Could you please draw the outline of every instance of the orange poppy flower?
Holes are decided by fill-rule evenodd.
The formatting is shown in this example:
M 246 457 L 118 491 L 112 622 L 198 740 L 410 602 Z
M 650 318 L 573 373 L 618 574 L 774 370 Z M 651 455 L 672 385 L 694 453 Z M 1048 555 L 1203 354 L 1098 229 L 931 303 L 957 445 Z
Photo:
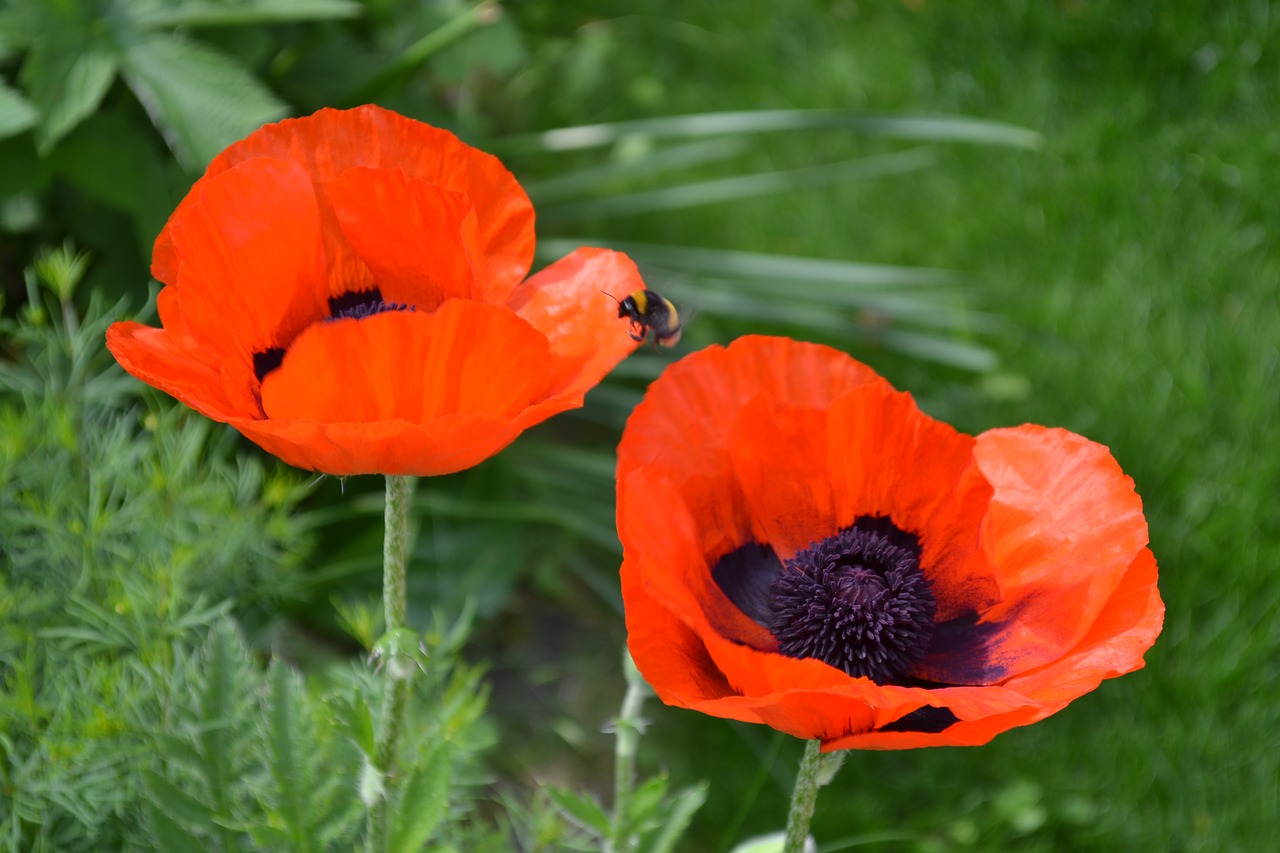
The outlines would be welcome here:
M 967 436 L 919 412 L 912 398 L 842 352 L 786 339 L 749 337 L 687 356 L 655 382 L 628 422 L 618 453 L 618 527 L 625 554 L 621 572 L 630 650 L 641 672 L 665 702 L 722 717 L 766 724 L 797 737 L 822 740 L 824 750 L 984 744 L 1003 730 L 1044 719 L 1108 678 L 1138 669 L 1161 628 L 1164 610 L 1140 499 L 1106 448 L 1067 431 L 1028 425 Z
M 450 133 L 369 105 L 350 111 L 330 110 L 264 127 L 217 156 L 171 217 L 155 243 L 152 272 L 165 285 L 158 297 L 161 330 L 126 321 L 109 329 L 106 344 L 125 370 L 215 420 L 227 423 L 289 464 L 332 474 L 440 475 L 470 467 L 504 448 L 524 429 L 581 402 L 585 393 L 635 347 L 608 294 L 644 288 L 634 265 L 624 254 L 582 248 L 525 281 L 534 251 L 534 211 L 524 191 L 497 159 L 463 143 Z

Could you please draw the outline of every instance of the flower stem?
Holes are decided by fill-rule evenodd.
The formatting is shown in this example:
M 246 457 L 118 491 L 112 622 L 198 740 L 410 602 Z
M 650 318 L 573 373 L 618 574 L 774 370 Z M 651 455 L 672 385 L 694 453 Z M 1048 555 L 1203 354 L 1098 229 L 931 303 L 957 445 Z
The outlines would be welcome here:
M 384 698 L 382 718 L 375 742 L 373 768 L 381 782 L 379 794 L 370 809 L 368 820 L 368 840 L 370 853 L 382 853 L 386 847 L 389 804 L 392 795 L 396 753 L 408 700 L 412 663 L 401 659 L 394 641 L 384 663 Z M 412 477 L 387 475 L 386 486 L 383 586 L 384 623 L 387 637 L 398 638 L 407 626 L 406 573 L 408 542 L 408 507 L 414 481 Z
M 640 715 L 644 701 L 651 691 L 636 667 L 629 653 L 624 652 L 623 665 L 627 686 L 619 716 L 615 723 L 616 740 L 615 753 L 615 784 L 613 810 L 610 828 L 610 837 L 606 840 L 605 853 L 621 853 L 630 849 L 628 837 L 631 802 L 635 780 L 635 763 L 643 722 Z
M 819 788 L 828 782 L 843 759 L 842 752 L 824 757 L 820 751 L 821 740 L 808 740 L 799 768 L 788 815 L 783 853 L 804 853 Z

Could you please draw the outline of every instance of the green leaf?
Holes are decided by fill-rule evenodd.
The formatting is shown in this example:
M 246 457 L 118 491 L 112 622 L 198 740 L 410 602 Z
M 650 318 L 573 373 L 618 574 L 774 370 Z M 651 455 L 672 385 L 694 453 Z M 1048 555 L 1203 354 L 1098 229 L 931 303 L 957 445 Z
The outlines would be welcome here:
M 274 661 L 269 674 L 271 685 L 271 698 L 269 710 L 268 749 L 269 770 L 274 781 L 290 849 L 302 852 L 310 849 L 307 838 L 306 803 L 311 786 L 310 767 L 304 760 L 304 749 L 298 740 L 301 714 L 301 688 L 296 677 L 284 663 Z
M 600 805 L 588 796 L 577 794 L 568 790 L 552 786 L 545 786 L 545 790 L 556 807 L 576 824 L 597 834 L 604 839 L 610 834 L 611 821 Z
M 162 6 L 142 11 L 138 16 L 141 22 L 152 28 L 238 26 L 256 24 L 266 24 L 290 21 L 351 18 L 359 16 L 364 9 L 360 4 L 351 0 L 242 0 L 238 2 L 213 2 L 194 0 L 172 8 Z
M 286 108 L 246 70 L 212 48 L 176 37 L 155 36 L 131 46 L 124 55 L 122 73 L 179 160 L 191 172 L 202 170 L 220 151 L 262 125 L 285 116 Z
M 0 81 L 0 138 L 16 135 L 35 125 L 39 115 L 38 110 L 17 90 Z
M 157 843 L 155 849 L 166 850 L 188 850 L 193 851 L 205 849 L 206 845 L 202 839 L 191 833 L 172 818 L 152 799 L 148 798 L 143 802 L 148 824 Z
M 224 817 L 230 814 L 230 805 L 234 799 L 233 786 L 232 759 L 235 736 L 232 728 L 236 687 L 235 671 L 243 650 L 229 621 L 225 620 L 216 624 L 210 634 L 203 656 L 205 678 L 199 699 L 201 770 L 205 777 L 217 814 Z
M 164 815 L 181 826 L 197 826 L 201 828 L 213 828 L 213 815 L 207 806 L 174 785 L 165 777 L 151 770 L 143 770 L 143 778 L 149 800 L 153 805 L 162 810 Z
M 784 829 L 771 833 L 753 837 L 735 846 L 730 853 L 782 853 L 784 847 L 786 834 Z
M 607 246 L 624 252 L 641 263 L 650 263 L 694 274 L 706 274 L 721 277 L 739 277 L 771 280 L 786 279 L 796 281 L 837 283 L 843 286 L 880 287 L 886 285 L 941 285 L 955 282 L 956 274 L 946 270 L 873 264 L 845 261 L 741 251 L 625 242 L 609 242 Z M 600 241 L 554 238 L 539 241 L 538 252 L 540 258 L 558 258 L 583 245 L 606 245 Z
M 605 163 L 593 165 L 542 180 L 521 183 L 537 207 L 562 200 L 598 194 L 604 185 L 623 180 L 629 180 L 726 160 L 741 154 L 749 148 L 744 140 L 739 138 L 719 138 L 660 148 L 644 145 L 635 154 L 629 150 Z
M 696 813 L 706 801 L 708 794 L 708 785 L 704 782 L 680 790 L 671 800 L 661 827 L 647 846 L 647 853 L 669 853 L 673 850 Z
M 928 167 L 937 161 L 932 148 L 922 146 L 903 151 L 781 171 L 751 173 L 705 181 L 692 182 L 658 189 L 608 196 L 573 203 L 543 207 L 539 212 L 540 222 L 552 224 L 568 220 L 594 220 L 614 216 L 674 210 L 832 184 L 837 182 L 913 172 Z
M 761 110 L 703 113 L 570 127 L 511 137 L 496 142 L 494 146 L 506 149 L 557 151 L 580 150 L 612 145 L 625 136 L 636 134 L 662 138 L 693 137 L 826 129 L 844 130 L 870 135 L 925 141 L 967 142 L 1025 148 L 1039 148 L 1044 138 L 1034 131 L 1004 123 L 952 116 L 898 116 L 872 115 L 853 111 L 816 109 L 812 110 Z
M 440 744 L 422 757 L 407 779 L 393 822 L 389 844 L 390 853 L 417 853 L 431 837 L 446 814 L 452 777 L 452 762 L 446 745 Z
M 332 703 L 339 716 L 339 724 L 344 734 L 352 740 L 368 759 L 373 760 L 376 753 L 376 742 L 372 714 L 364 697 L 359 691 L 354 691 L 349 702 L 338 699 Z
M 89 45 L 73 40 L 42 40 L 31 49 L 22 67 L 21 76 L 32 102 L 40 114 L 35 131 L 37 149 L 44 155 L 62 138 L 96 109 L 115 77 L 118 67 L 116 54 L 105 46 Z

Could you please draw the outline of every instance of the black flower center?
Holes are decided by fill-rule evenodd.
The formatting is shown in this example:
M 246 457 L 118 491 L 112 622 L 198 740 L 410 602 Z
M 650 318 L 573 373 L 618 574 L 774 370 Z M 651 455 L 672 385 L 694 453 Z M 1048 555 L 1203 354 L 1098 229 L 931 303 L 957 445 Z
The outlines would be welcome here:
M 919 564 L 920 551 L 915 539 L 882 518 L 867 518 L 800 552 L 787 562 L 770 587 L 772 616 L 768 627 L 775 636 L 781 653 L 794 658 L 817 658 L 855 677 L 867 677 L 879 684 L 901 681 L 926 653 L 933 635 L 936 601 Z
M 380 291 L 376 286 L 365 290 L 349 292 L 338 297 L 331 297 L 329 301 L 331 315 L 329 320 L 348 319 L 361 319 L 391 311 L 414 311 L 413 305 L 384 301 Z
M 324 319 L 324 323 L 340 319 L 362 319 L 390 311 L 415 311 L 414 306 L 405 303 L 385 302 L 379 289 L 375 286 L 362 290 L 350 291 L 339 296 L 328 298 L 330 316 Z M 253 364 L 255 374 L 260 383 L 269 373 L 281 366 L 287 347 L 274 346 L 253 353 Z

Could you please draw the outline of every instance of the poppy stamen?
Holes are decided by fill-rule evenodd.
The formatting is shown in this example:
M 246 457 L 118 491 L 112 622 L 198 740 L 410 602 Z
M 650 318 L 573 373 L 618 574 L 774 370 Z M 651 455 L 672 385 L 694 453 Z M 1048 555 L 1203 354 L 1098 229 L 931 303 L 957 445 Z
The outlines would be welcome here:
M 933 636 L 936 601 L 919 563 L 919 549 L 914 538 L 882 519 L 866 518 L 796 554 L 771 585 L 773 615 L 770 626 L 782 654 L 795 658 L 817 658 L 855 677 L 866 677 L 879 684 L 896 682 L 906 677 L 911 667 L 925 656 Z
M 330 320 L 347 319 L 362 319 L 390 311 L 415 311 L 414 306 L 406 303 L 386 302 L 377 285 L 366 289 L 348 292 L 336 297 L 329 297 Z

